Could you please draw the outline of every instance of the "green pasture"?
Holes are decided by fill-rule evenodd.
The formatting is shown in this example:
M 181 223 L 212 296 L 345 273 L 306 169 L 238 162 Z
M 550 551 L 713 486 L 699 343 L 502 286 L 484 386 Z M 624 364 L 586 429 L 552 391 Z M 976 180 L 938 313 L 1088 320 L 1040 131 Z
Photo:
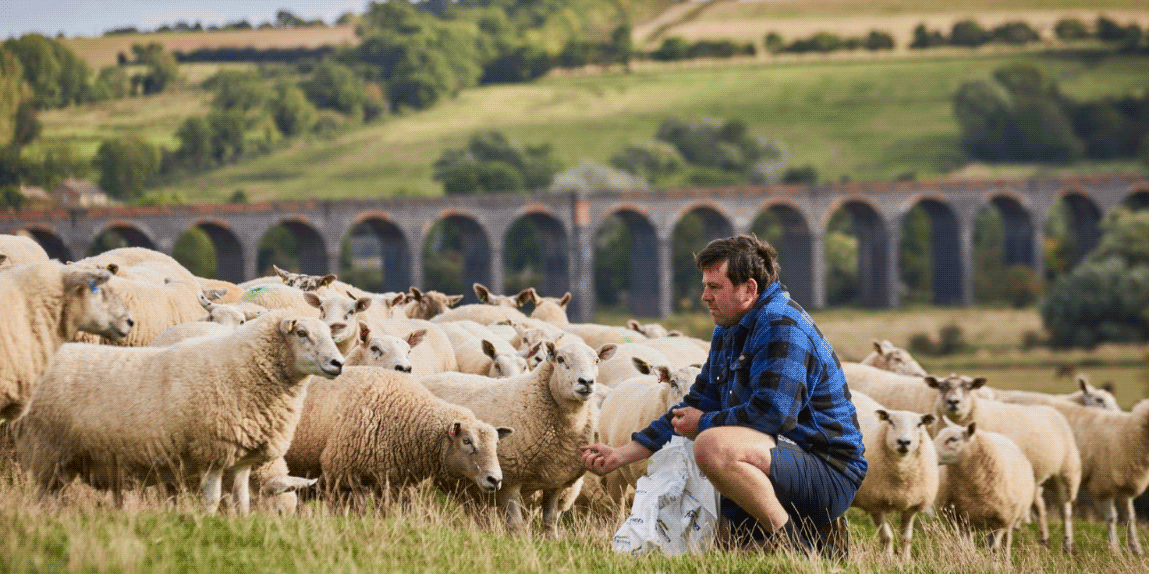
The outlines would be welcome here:
M 522 145 L 552 144 L 564 164 L 572 167 L 585 158 L 604 163 L 627 144 L 649 140 L 665 117 L 702 115 L 743 120 L 764 135 L 782 140 L 788 149 L 787 166 L 814 165 L 823 181 L 889 179 L 909 174 L 922 178 L 939 178 L 963 169 L 986 175 L 1074 172 L 1090 173 L 1141 169 L 1137 162 L 1084 162 L 1061 168 L 1018 166 L 971 167 L 958 146 L 958 129 L 952 113 L 951 96 L 963 81 L 987 77 L 994 69 L 1017 60 L 1033 62 L 1059 81 L 1065 94 L 1082 99 L 1125 94 L 1149 88 L 1148 56 L 1075 57 L 1067 53 L 846 61 L 807 61 L 690 69 L 665 69 L 545 78 L 532 84 L 487 86 L 466 90 L 457 98 L 420 113 L 394 117 L 326 139 L 299 141 L 265 156 L 173 184 L 160 191 L 174 191 L 198 201 L 220 201 L 242 188 L 255 201 L 306 197 L 343 198 L 441 194 L 441 185 L 432 179 L 432 163 L 446 147 L 461 147 L 471 134 L 480 130 L 500 130 Z M 71 122 L 61 121 L 45 132 L 49 140 Z M 150 123 L 139 129 L 166 130 Z
M 251 516 L 205 515 L 190 492 L 164 503 L 149 492 L 128 495 L 124 509 L 114 509 L 110 496 L 74 484 L 59 503 L 37 500 L 35 488 L 23 473 L 9 466 L 0 472 L 0 573 L 80 572 L 217 574 L 224 571 L 250 574 L 331 573 L 596 573 L 629 574 L 636 572 L 694 574 L 757 572 L 846 573 L 1051 572 L 1133 574 L 1149 569 L 1149 559 L 1107 551 L 1102 524 L 1075 520 L 1077 552 L 1069 557 L 1060 552 L 1061 522 L 1052 520 L 1053 550 L 1037 544 L 1036 525 L 1026 524 L 1016 533 L 1011 562 L 960 539 L 953 527 L 938 518 L 923 516 L 917 522 L 911 560 L 888 559 L 881 553 L 871 519 L 854 508 L 850 512 L 851 557 L 844 565 L 786 555 L 711 550 L 705 554 L 674 557 L 618 555 L 611 550 L 611 537 L 626 516 L 601 517 L 576 509 L 561 520 L 559 540 L 545 540 L 537 530 L 515 536 L 482 515 L 476 518 L 426 486 L 408 491 L 401 499 L 379 501 L 362 510 L 346 511 L 316 500 L 305 503 L 297 515 L 282 518 L 261 510 Z M 1144 526 L 1138 529 L 1142 539 L 1149 533 Z

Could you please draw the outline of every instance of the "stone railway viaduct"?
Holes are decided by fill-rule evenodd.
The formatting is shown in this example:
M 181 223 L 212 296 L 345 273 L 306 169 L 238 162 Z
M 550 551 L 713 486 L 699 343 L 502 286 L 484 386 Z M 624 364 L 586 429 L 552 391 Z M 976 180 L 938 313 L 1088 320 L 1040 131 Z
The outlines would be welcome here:
M 861 303 L 872 306 L 898 305 L 898 249 L 902 217 L 913 207 L 921 204 L 930 218 L 935 303 L 961 305 L 972 302 L 974 215 L 987 203 L 999 208 L 1005 227 L 1005 264 L 1023 264 L 1042 272 L 1043 223 L 1055 201 L 1065 200 L 1070 216 L 1076 260 L 1092 249 L 1099 239 L 1099 222 L 1118 206 L 1149 207 L 1149 175 L 1107 175 L 1078 177 L 928 182 L 887 182 L 765 186 L 594 193 L 561 193 L 332 201 L 314 200 L 265 203 L 27 211 L 0 214 L 0 233 L 29 233 L 54 257 L 67 261 L 82 258 L 99 235 L 113 230 L 132 244 L 171 253 L 177 237 L 196 226 L 210 237 L 216 250 L 219 278 L 237 282 L 256 277 L 258 244 L 272 226 L 283 225 L 298 239 L 302 272 L 314 274 L 336 272 L 341 241 L 360 225 L 371 229 L 382 247 L 385 291 L 423 285 L 422 245 L 433 225 L 440 220 L 455 227 L 464 241 L 464 286 L 479 281 L 501 294 L 504 286 L 503 256 L 508 228 L 520 218 L 529 218 L 539 231 L 544 295 L 573 294 L 571 317 L 586 322 L 594 315 L 593 238 L 606 219 L 617 214 L 628 226 L 632 312 L 639 316 L 667 316 L 672 310 L 671 240 L 677 224 L 692 211 L 704 222 L 707 239 L 749 231 L 756 218 L 769 212 L 781 223 L 782 279 L 798 302 L 812 309 L 825 306 L 823 236 L 832 214 L 844 208 L 851 216 L 858 236 Z

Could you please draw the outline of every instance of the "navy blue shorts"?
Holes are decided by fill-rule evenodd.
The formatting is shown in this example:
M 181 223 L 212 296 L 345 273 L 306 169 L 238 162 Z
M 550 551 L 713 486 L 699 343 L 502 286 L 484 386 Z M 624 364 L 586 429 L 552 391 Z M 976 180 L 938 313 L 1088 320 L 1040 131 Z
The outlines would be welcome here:
M 810 523 L 816 526 L 824 526 L 845 513 L 853 501 L 857 488 L 851 481 L 823 460 L 807 452 L 792 442 L 785 439 L 779 439 L 776 446 L 770 451 L 771 469 L 769 476 L 778 499 L 796 523 Z M 766 532 L 755 519 L 729 499 L 721 497 L 721 512 L 728 520 L 732 529 L 749 533 L 756 538 L 762 538 Z

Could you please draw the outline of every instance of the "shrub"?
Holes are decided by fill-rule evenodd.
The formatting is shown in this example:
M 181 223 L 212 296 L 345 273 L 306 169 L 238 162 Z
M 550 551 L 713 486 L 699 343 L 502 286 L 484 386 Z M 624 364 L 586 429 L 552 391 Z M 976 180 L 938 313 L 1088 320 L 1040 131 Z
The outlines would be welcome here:
M 1025 265 L 1014 265 L 1006 268 L 1003 289 L 1003 295 L 1006 301 L 1015 308 L 1023 308 L 1035 303 L 1040 297 L 1042 293 L 1042 282 L 1040 277 L 1029 267 Z
M 914 355 L 922 355 L 927 356 L 934 355 L 935 349 L 934 345 L 929 335 L 920 331 L 911 335 L 908 341 L 907 347 L 909 352 Z
M 949 324 L 942 327 L 939 331 L 939 340 L 935 349 L 935 353 L 942 356 L 954 354 L 966 351 L 971 347 L 964 338 L 964 331 L 958 324 Z
M 990 33 L 985 30 L 979 23 L 973 20 L 962 20 L 954 24 L 951 32 L 950 43 L 958 46 L 977 47 L 983 45 L 991 39 Z
M 884 31 L 872 30 L 865 38 L 862 43 L 863 47 L 871 51 L 884 50 L 892 50 L 895 46 L 895 42 L 892 35 Z
M 125 136 L 120 138 L 105 140 L 98 149 L 93 162 L 100 172 L 99 185 L 112 197 L 126 201 L 140 197 L 147 186 L 151 184 L 158 173 L 160 159 L 157 149 L 139 136 Z
M 1004 23 L 994 28 L 991 33 L 991 36 L 994 41 L 1016 45 L 1022 45 L 1041 40 L 1038 32 L 1031 27 L 1028 23 L 1021 21 L 1013 21 Z
M 678 37 L 670 37 L 664 39 L 662 43 L 658 49 L 651 53 L 652 59 L 662 61 L 674 61 L 686 59 L 689 55 L 690 45 L 685 39 Z
M 765 36 L 764 43 L 766 50 L 771 53 L 777 53 L 783 51 L 785 47 L 784 41 L 781 35 L 772 31 Z
M 922 49 L 944 45 L 948 42 L 939 30 L 930 31 L 924 23 L 916 26 L 913 32 L 913 38 L 910 44 L 910 49 Z
M 805 183 L 809 184 L 816 183 L 818 179 L 817 169 L 810 165 L 790 168 L 786 170 L 782 178 L 782 183 Z
M 1054 26 L 1054 31 L 1057 38 L 1064 41 L 1073 41 L 1086 39 L 1090 37 L 1090 33 L 1087 27 L 1081 20 L 1073 18 L 1060 19 Z

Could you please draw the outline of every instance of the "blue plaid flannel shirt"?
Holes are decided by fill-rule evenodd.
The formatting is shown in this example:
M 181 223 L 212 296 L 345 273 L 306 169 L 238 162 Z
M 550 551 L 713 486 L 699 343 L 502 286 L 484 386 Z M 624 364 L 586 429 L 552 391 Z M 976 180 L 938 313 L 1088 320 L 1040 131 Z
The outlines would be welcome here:
M 854 405 L 837 356 L 811 318 L 789 295 L 778 281 L 766 288 L 753 307 L 735 326 L 715 328 L 708 359 L 683 403 L 673 407 L 692 406 L 706 413 L 699 420 L 699 432 L 721 425 L 747 426 L 769 435 L 786 437 L 808 452 L 820 458 L 859 486 L 867 471 L 863 442 Z M 659 450 L 674 435 L 670 411 L 631 437 L 650 450 Z

